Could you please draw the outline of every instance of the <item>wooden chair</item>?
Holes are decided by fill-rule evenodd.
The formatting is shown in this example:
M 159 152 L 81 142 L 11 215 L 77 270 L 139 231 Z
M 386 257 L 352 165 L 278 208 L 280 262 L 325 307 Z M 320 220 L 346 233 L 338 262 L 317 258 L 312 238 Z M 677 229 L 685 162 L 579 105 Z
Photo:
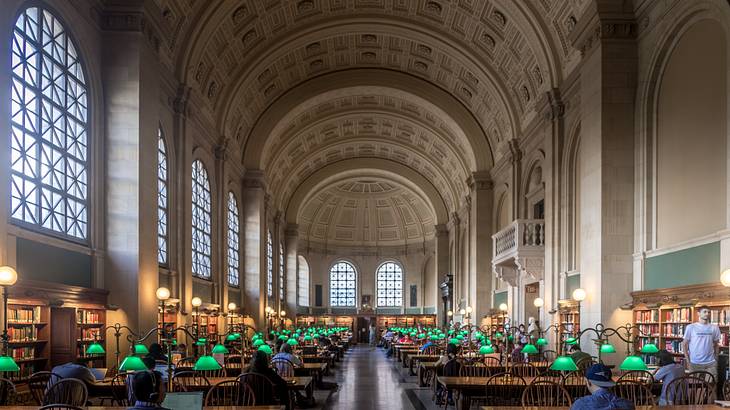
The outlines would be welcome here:
M 588 368 L 592 366 L 595 362 L 592 358 L 586 357 L 577 362 L 576 365 L 577 368 L 584 373 Z
M 112 399 L 114 403 L 118 406 L 123 406 L 127 407 L 131 405 L 128 392 L 127 387 L 127 373 L 118 373 L 113 377 L 111 381 Z
M 0 406 L 6 406 L 11 404 L 15 397 L 16 392 L 16 388 L 14 383 L 10 379 L 0 377 Z
M 572 405 L 571 397 L 564 387 L 557 383 L 549 381 L 540 381 L 532 383 L 526 387 L 522 394 L 521 403 L 523 407 L 530 406 L 549 407 L 566 406 L 568 407 Z
M 571 397 L 582 397 L 590 394 L 587 388 L 586 381 L 585 377 L 583 372 L 579 370 L 564 373 L 563 377 L 562 386 L 570 393 Z
M 237 380 L 230 380 L 217 383 L 206 393 L 204 406 L 251 406 L 255 405 L 256 399 L 253 391 L 249 385 L 239 383 Z
M 551 370 L 547 369 L 541 373 L 534 379 L 533 378 L 533 383 L 539 381 L 548 381 L 557 383 L 562 385 L 563 376 L 560 371 Z
M 700 378 L 701 379 L 709 383 L 713 386 L 715 386 L 716 385 L 715 376 L 712 374 L 706 371 L 693 371 L 689 373 L 688 372 L 687 376 Z
M 56 382 L 47 390 L 44 396 L 43 403 L 44 405 L 55 404 L 62 404 L 74 406 L 85 406 L 88 398 L 88 391 L 85 383 L 78 379 L 72 378 L 67 378 Z
M 618 380 L 613 390 L 617 396 L 633 402 L 635 406 L 656 406 L 656 400 L 653 394 L 646 384 L 640 381 L 630 380 Z
M 490 368 L 486 366 L 482 362 L 478 362 L 470 365 L 465 365 L 460 368 L 459 377 L 490 377 Z
M 437 355 L 440 353 L 440 349 L 439 347 L 435 345 L 432 345 L 428 347 L 422 352 L 422 354 L 427 355 Z
M 49 386 L 49 383 L 52 378 L 56 380 L 60 380 L 62 378 L 58 375 L 54 375 L 51 371 L 41 371 L 32 374 L 28 381 L 28 386 L 32 396 L 34 400 L 37 405 L 42 405 L 45 393 Z
M 697 405 L 710 404 L 714 402 L 714 386 L 702 379 L 695 377 L 685 376 L 674 379 L 667 387 L 667 397 L 672 398 L 672 405 Z
M 514 386 L 526 386 L 527 384 L 524 378 L 507 372 L 501 372 L 490 377 L 487 381 L 485 394 L 487 403 L 497 406 L 520 406 L 520 397 L 516 396 Z
M 253 393 L 255 400 L 255 405 L 260 406 L 277 404 L 275 397 L 274 385 L 266 376 L 255 373 L 246 373 L 239 375 L 236 381 L 243 385 L 247 385 Z
M 277 359 L 272 359 L 271 363 L 271 367 L 273 367 L 281 377 L 294 377 L 295 374 L 294 365 L 290 360 L 282 358 L 275 358 Z
M 177 361 L 175 368 L 176 366 L 176 371 L 181 371 L 179 372 L 193 370 L 194 365 L 196 361 L 196 357 L 185 357 Z
M 510 372 L 514 375 L 522 377 L 538 377 L 539 371 L 537 367 L 529 363 L 516 363 L 510 368 Z
M 501 367 L 501 364 L 498 358 L 487 356 L 482 359 L 485 365 L 489 367 Z
M 638 382 L 646 386 L 651 386 L 654 384 L 654 380 L 653 376 L 650 372 L 643 370 L 632 370 L 624 373 L 617 381 L 631 381 Z
M 725 380 L 725 381 L 722 388 L 723 398 L 723 400 L 730 400 L 730 380 Z
M 541 353 L 542 359 L 542 360 L 548 363 L 552 363 L 558 356 L 557 352 L 553 350 L 545 350 Z
M 69 405 L 61 404 L 52 404 L 40 407 L 39 406 L 39 410 L 84 410 L 84 408 L 82 407 Z
M 224 362 L 224 366 L 227 376 L 236 376 L 241 373 L 241 370 L 243 362 L 242 360 L 243 356 L 239 355 L 232 354 L 225 357 Z
M 195 390 L 196 387 L 203 386 L 210 386 L 209 380 L 204 376 L 194 371 L 183 371 L 174 375 L 172 379 L 173 391 L 178 392 L 185 392 Z
M 203 376 L 207 378 L 215 378 L 226 377 L 226 369 L 222 367 L 221 369 L 215 370 L 195 371 L 197 374 Z

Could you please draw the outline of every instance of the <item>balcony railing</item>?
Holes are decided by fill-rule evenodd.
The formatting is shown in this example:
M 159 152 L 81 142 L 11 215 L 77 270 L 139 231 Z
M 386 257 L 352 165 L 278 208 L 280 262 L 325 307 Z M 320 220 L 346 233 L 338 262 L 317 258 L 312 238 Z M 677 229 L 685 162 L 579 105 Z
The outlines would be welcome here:
M 545 234 L 545 223 L 543 219 L 519 219 L 514 221 L 509 225 L 492 236 L 493 240 L 493 263 L 497 264 L 507 259 L 516 257 L 519 252 L 523 250 L 536 251 L 544 252 Z

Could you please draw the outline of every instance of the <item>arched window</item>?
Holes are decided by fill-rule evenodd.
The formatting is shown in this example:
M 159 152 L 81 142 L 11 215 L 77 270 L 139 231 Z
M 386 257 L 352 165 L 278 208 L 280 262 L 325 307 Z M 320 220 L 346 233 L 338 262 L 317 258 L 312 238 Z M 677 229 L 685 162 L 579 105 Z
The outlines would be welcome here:
M 266 252 L 267 264 L 267 296 L 272 298 L 273 294 L 273 244 L 272 235 L 270 231 L 267 234 Z
M 376 276 L 377 304 L 378 307 L 398 307 L 402 306 L 403 288 L 403 272 L 401 266 L 394 262 L 385 262 L 378 268 Z
M 355 307 L 356 291 L 356 271 L 352 264 L 342 261 L 334 264 L 330 271 L 330 306 Z
M 280 241 L 279 248 L 279 299 L 284 301 L 285 295 L 285 277 L 284 254 L 284 248 L 282 243 Z
M 309 275 L 310 275 L 308 262 L 306 260 L 303 256 L 299 255 L 298 258 L 298 275 L 297 279 L 298 289 L 298 305 L 308 307 L 309 305 Z
M 239 211 L 236 198 L 232 192 L 229 192 L 228 197 L 227 223 L 228 227 L 227 232 L 227 255 L 228 269 L 227 276 L 228 284 L 232 286 L 239 286 L 240 261 L 239 254 L 240 250 L 239 239 L 240 234 L 239 215 Z
M 17 221 L 47 231 L 86 241 L 88 230 L 88 180 L 87 87 L 77 48 L 61 23 L 51 12 L 41 7 L 29 7 L 16 19 L 11 48 L 12 85 L 10 106 L 11 118 L 11 217 Z
M 207 279 L 211 278 L 211 208 L 212 208 L 210 187 L 208 175 L 203 163 L 199 160 L 194 160 L 192 168 L 192 275 Z
M 166 148 L 161 127 L 158 130 L 158 263 L 165 266 L 168 262 L 168 164 Z

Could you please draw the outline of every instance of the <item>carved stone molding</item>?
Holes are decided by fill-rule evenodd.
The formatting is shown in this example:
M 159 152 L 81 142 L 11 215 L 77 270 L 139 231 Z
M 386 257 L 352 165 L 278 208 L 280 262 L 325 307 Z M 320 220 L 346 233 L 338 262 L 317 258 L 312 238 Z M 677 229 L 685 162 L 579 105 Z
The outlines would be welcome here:
M 494 188 L 494 184 L 488 171 L 479 171 L 477 172 L 473 172 L 468 178 L 466 182 L 470 189 L 475 190 L 488 190 Z
M 286 225 L 285 232 L 285 236 L 288 237 L 298 237 L 299 232 L 299 228 L 298 224 L 293 223 L 289 223 Z
M 435 227 L 435 237 L 448 237 L 449 232 L 447 226 L 444 224 L 437 224 L 433 227 Z
M 258 170 L 250 170 L 246 172 L 243 181 L 243 185 L 244 189 L 265 189 L 266 187 L 265 177 L 262 171 Z
M 191 87 L 184 84 L 181 84 L 178 88 L 176 94 L 174 98 L 171 102 L 171 106 L 174 112 L 179 115 L 185 116 L 187 115 L 188 103 L 190 95 Z
M 559 89 L 554 88 L 544 93 L 539 104 L 543 118 L 550 121 L 555 121 L 563 118 L 565 113 L 565 104 L 563 100 Z
M 638 32 L 638 26 L 636 20 L 630 14 L 624 14 L 619 17 L 601 17 L 596 10 L 591 13 L 586 13 L 576 27 L 570 36 L 572 45 L 581 52 L 581 55 L 585 55 L 591 51 L 596 45 L 605 40 L 632 40 L 636 39 Z
M 676 305 L 692 305 L 702 303 L 725 302 L 730 296 L 730 291 L 719 283 L 685 286 L 674 288 L 639 291 L 631 293 L 634 305 L 643 305 L 656 306 L 665 304 Z
M 506 282 L 511 286 L 514 287 L 518 286 L 519 273 L 517 269 L 502 266 L 498 266 L 493 268 L 493 270 L 497 278 Z
M 544 276 L 544 257 L 519 257 L 514 260 L 519 270 L 526 275 L 536 280 L 542 280 Z

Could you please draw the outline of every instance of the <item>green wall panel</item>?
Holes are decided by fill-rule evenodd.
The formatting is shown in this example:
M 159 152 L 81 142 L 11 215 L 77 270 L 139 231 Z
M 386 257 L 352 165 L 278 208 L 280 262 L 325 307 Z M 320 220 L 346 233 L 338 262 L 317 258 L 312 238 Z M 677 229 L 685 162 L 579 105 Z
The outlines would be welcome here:
M 643 289 L 647 290 L 717 282 L 721 273 L 720 262 L 720 242 L 712 243 L 661 255 L 647 258 L 645 262 L 645 271 Z
M 494 302 L 492 308 L 497 308 L 501 305 L 499 304 L 505 303 L 506 305 L 508 298 L 507 291 L 504 291 L 500 292 L 496 292 L 494 295 Z
M 91 256 L 84 254 L 29 240 L 18 238 L 16 245 L 17 249 L 16 268 L 20 277 L 24 279 L 36 280 L 90 288 L 92 284 L 92 261 Z
M 580 287 L 580 274 L 575 274 L 577 275 L 567 276 L 566 279 L 566 293 L 565 297 L 568 299 L 572 299 L 572 294 L 574 290 Z

